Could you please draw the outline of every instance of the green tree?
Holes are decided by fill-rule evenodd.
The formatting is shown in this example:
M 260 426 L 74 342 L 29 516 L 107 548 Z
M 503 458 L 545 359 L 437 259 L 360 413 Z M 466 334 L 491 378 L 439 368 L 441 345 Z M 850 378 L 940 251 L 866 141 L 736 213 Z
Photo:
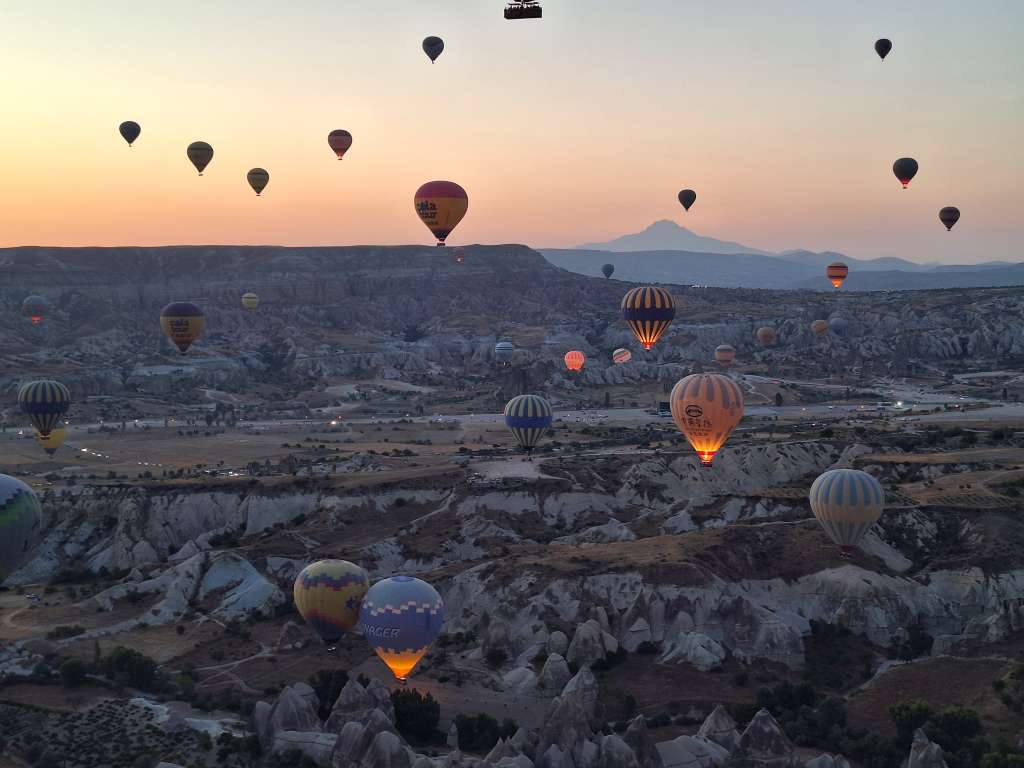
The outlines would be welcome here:
M 909 749 L 915 731 L 925 725 L 933 715 L 933 711 L 928 703 L 922 700 L 908 700 L 889 707 L 889 716 L 897 730 L 897 743 L 902 748 Z
M 67 687 L 76 687 L 80 685 L 85 681 L 87 674 L 87 667 L 85 663 L 79 659 L 75 658 L 70 658 L 63 661 L 59 670 L 63 685 Z
M 429 741 L 436 735 L 440 712 L 440 705 L 429 693 L 424 697 L 417 689 L 400 689 L 392 692 L 391 699 L 395 709 L 395 724 L 397 729 L 405 738 L 421 742 Z

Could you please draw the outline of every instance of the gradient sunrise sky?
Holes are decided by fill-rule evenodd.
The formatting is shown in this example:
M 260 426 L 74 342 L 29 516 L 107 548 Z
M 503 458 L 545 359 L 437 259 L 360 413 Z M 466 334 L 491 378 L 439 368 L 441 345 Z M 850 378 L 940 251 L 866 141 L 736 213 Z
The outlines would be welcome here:
M 423 181 L 445 177 L 463 184 L 470 196 L 469 213 L 449 243 L 510 242 L 555 248 L 611 238 L 669 217 L 699 233 L 770 249 L 833 249 L 858 257 L 895 256 L 948 263 L 1021 258 L 1024 101 L 1024 3 L 1017 0 L 887 2 L 652 0 L 545 0 L 543 21 L 504 21 L 501 0 L 372 0 L 208 2 L 35 0 L 3 5 L 0 36 L 5 75 L 0 82 L 0 158 L 4 171 L 0 245 L 156 245 L 186 243 L 338 244 L 431 242 L 413 210 L 412 194 Z M 217 153 L 201 179 L 185 158 L 186 144 L 201 138 Z M 891 174 L 892 161 L 905 154 L 918 158 L 922 170 L 906 192 Z M 355 145 L 342 163 L 334 159 L 325 137 L 335 127 L 352 131 Z M 254 165 L 269 169 L 272 181 L 261 199 L 248 190 L 244 174 Z M 433 66 L 421 51 L 421 39 L 433 33 L 444 38 L 447 50 Z M 142 124 L 142 137 L 130 150 L 117 134 L 117 124 L 130 118 Z M 964 216 L 950 234 L 936 218 L 941 206 L 958 205 Z M 675 199 L 681 186 L 697 189 L 698 203 L 685 215 Z M 893 52 L 881 63 L 871 46 L 879 36 L 893 39 Z

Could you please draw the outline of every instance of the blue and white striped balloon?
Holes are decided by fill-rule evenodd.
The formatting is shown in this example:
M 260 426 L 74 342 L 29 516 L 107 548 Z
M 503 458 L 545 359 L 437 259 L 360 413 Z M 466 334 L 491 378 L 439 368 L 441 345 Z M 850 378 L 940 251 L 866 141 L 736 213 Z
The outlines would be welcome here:
M 809 495 L 811 509 L 827 534 L 842 550 L 846 557 L 880 517 L 884 507 L 884 491 L 877 479 L 863 471 L 851 469 L 833 469 L 822 474 L 812 484 Z

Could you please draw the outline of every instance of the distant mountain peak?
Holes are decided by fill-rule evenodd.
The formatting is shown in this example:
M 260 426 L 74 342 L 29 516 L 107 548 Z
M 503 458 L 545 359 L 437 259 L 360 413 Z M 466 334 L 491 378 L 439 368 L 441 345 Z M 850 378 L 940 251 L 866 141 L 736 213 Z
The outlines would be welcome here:
M 603 243 L 594 243 L 578 246 L 579 249 L 625 252 L 642 251 L 685 251 L 718 254 L 768 254 L 769 252 L 732 242 L 699 235 L 672 220 L 665 219 L 656 221 L 640 232 L 626 235 Z

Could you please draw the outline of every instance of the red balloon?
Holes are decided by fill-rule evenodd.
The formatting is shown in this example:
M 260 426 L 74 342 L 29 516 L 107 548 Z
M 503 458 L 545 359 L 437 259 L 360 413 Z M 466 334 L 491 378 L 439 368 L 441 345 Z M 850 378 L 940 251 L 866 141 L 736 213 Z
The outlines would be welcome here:
M 346 130 L 332 130 L 328 136 L 328 143 L 331 149 L 336 153 L 338 160 L 341 160 L 348 149 L 352 146 L 353 140 L 352 135 Z

